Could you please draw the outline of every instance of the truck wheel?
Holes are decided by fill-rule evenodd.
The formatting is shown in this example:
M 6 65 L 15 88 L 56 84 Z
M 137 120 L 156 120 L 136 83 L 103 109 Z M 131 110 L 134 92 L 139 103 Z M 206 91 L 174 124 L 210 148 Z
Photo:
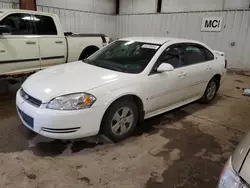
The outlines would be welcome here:
M 137 107 L 135 103 L 129 100 L 124 99 L 116 102 L 110 106 L 108 110 L 105 114 L 102 125 L 102 128 L 105 135 L 115 142 L 118 142 L 127 138 L 132 134 L 136 126 L 138 118 L 138 111 Z
M 87 58 L 100 49 L 96 46 L 89 46 L 85 48 L 82 52 L 79 58 L 79 60 L 83 60 Z

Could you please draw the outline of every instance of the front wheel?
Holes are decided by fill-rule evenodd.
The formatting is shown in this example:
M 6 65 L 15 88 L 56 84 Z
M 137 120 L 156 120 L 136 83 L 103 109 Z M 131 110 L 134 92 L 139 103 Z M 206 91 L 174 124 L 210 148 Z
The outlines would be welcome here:
M 217 93 L 219 86 L 219 84 L 217 80 L 216 79 L 212 79 L 208 84 L 208 85 L 205 91 L 203 96 L 200 101 L 200 102 L 208 104 L 209 103 L 214 99 Z
M 136 126 L 138 118 L 138 111 L 137 107 L 133 101 L 127 100 L 121 100 L 116 102 L 115 102 L 108 110 L 105 114 L 103 123 L 102 125 L 104 134 L 110 138 L 112 140 L 116 142 L 123 140 L 130 136 L 133 132 Z

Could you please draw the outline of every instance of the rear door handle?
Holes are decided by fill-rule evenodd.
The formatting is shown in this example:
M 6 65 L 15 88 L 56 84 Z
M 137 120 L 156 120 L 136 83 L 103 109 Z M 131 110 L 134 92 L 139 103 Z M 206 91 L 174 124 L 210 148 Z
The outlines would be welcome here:
M 29 45 L 35 45 L 37 43 L 33 41 L 26 41 L 26 44 Z
M 211 66 L 207 66 L 206 69 L 207 70 L 211 70 L 212 67 Z
M 55 41 L 56 44 L 63 44 L 63 41 Z
M 0 53 L 5 53 L 7 51 L 3 50 L 0 50 Z

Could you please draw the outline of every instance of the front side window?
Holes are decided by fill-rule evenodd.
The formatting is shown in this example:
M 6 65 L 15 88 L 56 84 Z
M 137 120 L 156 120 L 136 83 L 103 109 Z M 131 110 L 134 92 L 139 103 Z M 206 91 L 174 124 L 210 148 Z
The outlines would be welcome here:
M 183 66 L 184 64 L 184 50 L 182 46 L 180 45 L 174 45 L 169 47 L 164 51 L 160 57 L 157 62 L 158 66 L 162 63 L 167 63 L 171 64 L 174 68 L 179 68 Z
M 35 15 L 34 17 L 33 15 L 33 20 L 35 24 L 36 29 L 36 33 L 39 35 L 57 35 L 57 30 L 56 26 L 52 17 L 47 16 Z
M 17 14 L 12 14 L 6 17 L 2 20 L 1 19 L 0 25 L 5 25 L 9 27 L 11 32 L 10 34 L 13 35 L 29 35 L 33 33 L 31 23 L 31 19 L 30 15 L 26 14 L 16 13 Z
M 200 46 L 192 45 L 186 45 L 186 53 L 185 57 L 186 55 L 185 65 L 188 66 L 186 65 L 191 65 L 199 63 L 207 61 L 206 60 L 206 56 L 204 48 L 198 47 Z
M 105 68 L 122 72 L 137 74 L 143 71 L 147 66 L 157 51 L 160 47 L 160 45 L 156 44 L 150 44 L 141 42 L 129 41 L 117 41 L 104 48 L 86 60 L 84 62 L 97 66 Z

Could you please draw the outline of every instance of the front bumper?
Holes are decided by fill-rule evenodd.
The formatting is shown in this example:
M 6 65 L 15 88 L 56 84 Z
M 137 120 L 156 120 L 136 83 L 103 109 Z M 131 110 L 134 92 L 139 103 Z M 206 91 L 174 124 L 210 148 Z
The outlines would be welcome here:
M 99 133 L 102 118 L 105 112 L 106 108 L 105 106 L 98 107 L 94 107 L 87 109 L 66 111 L 56 110 L 47 109 L 45 104 L 43 104 L 38 108 L 27 102 L 21 97 L 18 90 L 16 97 L 16 101 L 17 111 L 20 118 L 24 125 L 35 132 L 43 136 L 56 139 L 73 139 L 86 137 L 95 135 Z

